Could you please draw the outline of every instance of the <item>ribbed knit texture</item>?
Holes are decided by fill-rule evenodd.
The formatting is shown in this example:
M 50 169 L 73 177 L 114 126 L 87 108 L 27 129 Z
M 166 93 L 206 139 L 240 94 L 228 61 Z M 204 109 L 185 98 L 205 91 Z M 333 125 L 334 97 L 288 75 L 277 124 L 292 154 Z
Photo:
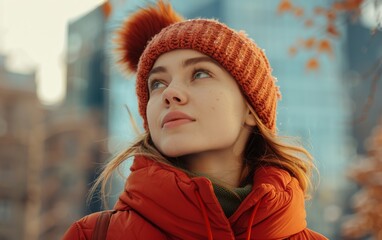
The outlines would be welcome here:
M 242 202 L 252 190 L 252 185 L 249 184 L 243 187 L 239 187 L 232 190 L 229 190 L 217 184 L 213 184 L 214 192 L 227 218 L 228 218 L 235 212 Z
M 276 114 L 277 100 L 281 96 L 277 87 L 268 61 L 262 49 L 258 48 L 255 43 L 242 32 L 238 32 L 215 20 L 207 19 L 195 19 L 175 23 L 163 29 L 150 40 L 139 60 L 137 72 L 137 82 L 136 89 L 138 97 L 139 111 L 144 121 L 144 126 L 147 130 L 146 108 L 149 97 L 147 81 L 149 72 L 160 55 L 176 49 L 192 49 L 200 52 L 214 59 L 218 62 L 234 77 L 248 101 L 256 112 L 264 125 L 274 133 L 276 129 Z

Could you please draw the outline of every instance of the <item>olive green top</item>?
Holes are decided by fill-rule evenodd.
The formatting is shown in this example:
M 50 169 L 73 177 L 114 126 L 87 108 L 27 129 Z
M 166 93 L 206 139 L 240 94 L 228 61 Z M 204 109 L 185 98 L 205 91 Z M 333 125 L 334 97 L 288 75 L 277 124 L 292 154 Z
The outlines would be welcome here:
M 230 190 L 222 186 L 217 184 L 213 184 L 214 191 L 217 198 L 227 218 L 229 218 L 237 209 L 242 202 L 252 190 L 252 185 L 250 184 Z

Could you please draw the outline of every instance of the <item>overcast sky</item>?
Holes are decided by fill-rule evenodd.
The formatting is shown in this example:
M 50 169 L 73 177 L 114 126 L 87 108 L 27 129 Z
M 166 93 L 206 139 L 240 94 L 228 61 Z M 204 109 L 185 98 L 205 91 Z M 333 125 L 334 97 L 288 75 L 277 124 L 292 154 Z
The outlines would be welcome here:
M 38 95 L 44 104 L 53 104 L 59 102 L 64 97 L 65 91 L 65 62 L 66 36 L 67 22 L 79 17 L 106 1 L 104 0 L 0 0 L 0 54 L 7 56 L 7 67 L 12 71 L 20 72 L 37 71 Z

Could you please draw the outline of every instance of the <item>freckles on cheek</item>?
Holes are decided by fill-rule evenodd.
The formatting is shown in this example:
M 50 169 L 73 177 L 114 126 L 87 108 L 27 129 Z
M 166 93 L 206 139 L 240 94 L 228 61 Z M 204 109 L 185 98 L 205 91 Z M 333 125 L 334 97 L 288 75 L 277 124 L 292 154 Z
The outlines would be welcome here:
M 210 110 L 213 111 L 217 109 L 215 108 L 221 104 L 221 99 L 224 99 L 224 94 L 223 92 L 209 91 L 206 100 L 206 102 L 208 102 L 210 106 L 209 107 Z
M 220 102 L 220 98 L 219 97 L 215 97 L 213 102 L 212 102 L 210 106 L 210 110 L 213 111 L 216 109 L 216 105 L 217 107 L 220 103 L 218 102 Z

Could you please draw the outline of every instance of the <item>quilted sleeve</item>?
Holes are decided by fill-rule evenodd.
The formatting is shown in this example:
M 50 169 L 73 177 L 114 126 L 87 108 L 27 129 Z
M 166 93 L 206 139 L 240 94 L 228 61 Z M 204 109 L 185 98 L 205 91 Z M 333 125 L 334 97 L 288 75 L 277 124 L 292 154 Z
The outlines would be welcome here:
M 98 217 L 100 213 L 101 212 L 97 212 L 84 217 L 81 219 L 73 223 L 66 232 L 63 237 L 62 240 L 90 240 Z
M 328 238 L 314 231 L 307 228 L 302 231 L 294 235 L 289 238 L 291 240 L 328 240 Z
M 65 240 L 86 240 L 86 238 L 84 234 L 83 234 L 76 221 L 76 223 L 73 223 L 68 230 L 67 230 L 62 239 Z

